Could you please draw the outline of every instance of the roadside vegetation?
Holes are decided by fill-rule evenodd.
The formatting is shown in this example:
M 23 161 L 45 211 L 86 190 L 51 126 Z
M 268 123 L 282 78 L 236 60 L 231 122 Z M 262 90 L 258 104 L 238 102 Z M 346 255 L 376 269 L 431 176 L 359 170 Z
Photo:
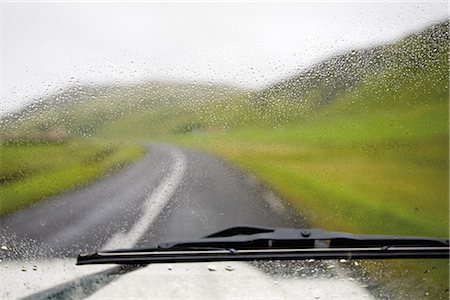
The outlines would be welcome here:
M 123 142 L 127 145 L 138 145 L 145 140 L 165 140 L 211 152 L 240 166 L 258 177 L 306 216 L 311 226 L 357 233 L 449 236 L 449 145 L 448 22 L 444 22 L 390 44 L 368 49 L 352 50 L 320 62 L 301 73 L 259 91 L 248 91 L 230 87 L 207 84 L 144 83 L 124 86 L 72 87 L 2 120 L 4 127 L 3 140 L 21 140 L 29 134 L 87 136 L 110 143 Z M 77 137 L 73 142 L 45 145 L 10 145 L 5 142 L 0 149 L 7 162 L 1 170 L 10 177 L 2 177 L 2 202 L 16 203 L 9 211 L 57 193 L 77 183 L 88 181 L 114 166 L 139 156 L 139 146 L 118 146 L 114 155 L 94 163 L 84 163 L 109 147 L 106 143 L 86 148 Z M 383 277 L 386 272 L 405 277 L 411 297 L 448 298 L 448 261 L 427 261 L 419 264 L 404 261 L 388 264 L 390 271 L 370 264 L 366 267 Z M 34 192 L 36 188 L 61 176 L 67 184 Z M 47 164 L 46 159 L 52 160 L 45 172 L 33 175 L 34 163 Z M 21 205 L 21 195 L 38 195 Z M 41 151 L 55 157 L 42 159 Z M 90 139 L 84 138 L 82 143 L 95 143 Z M 9 210 L 2 203 L 2 213 Z M 63 162 L 69 172 L 62 171 Z M 15 175 L 18 171 L 28 175 Z M 407 277 L 403 271 L 410 270 Z
M 0 146 L 1 163 L 0 168 L 0 215 L 4 215 L 32 204 L 38 201 L 90 182 L 110 172 L 139 157 L 144 152 L 139 146 L 125 146 L 117 143 L 105 142 L 83 139 L 74 139 L 69 141 L 59 142 L 23 142 L 19 143 L 3 142 Z

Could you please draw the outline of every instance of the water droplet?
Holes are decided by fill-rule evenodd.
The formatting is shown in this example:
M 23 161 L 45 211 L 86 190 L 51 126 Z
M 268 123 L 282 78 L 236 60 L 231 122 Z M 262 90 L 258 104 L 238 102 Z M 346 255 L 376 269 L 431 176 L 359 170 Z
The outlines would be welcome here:
M 225 270 L 229 271 L 233 271 L 236 269 L 232 266 L 227 266 L 226 265 Z
M 217 268 L 213 265 L 209 265 L 208 268 L 209 271 L 217 271 Z

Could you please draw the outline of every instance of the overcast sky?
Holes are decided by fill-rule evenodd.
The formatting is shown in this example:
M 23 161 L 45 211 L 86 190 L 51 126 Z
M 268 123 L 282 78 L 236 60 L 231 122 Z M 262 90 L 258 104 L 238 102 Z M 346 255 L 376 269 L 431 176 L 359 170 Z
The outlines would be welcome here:
M 3 2 L 1 11 L 2 27 L 1 61 L 2 113 L 13 110 L 37 97 L 76 82 L 119 82 L 157 79 L 192 80 L 234 84 L 254 88 L 260 87 L 284 77 L 297 73 L 317 61 L 333 54 L 391 41 L 438 21 L 448 18 L 448 5 L 446 1 L 424 2 L 367 2 L 237 3 L 174 2 L 170 3 L 106 2 L 95 3 L 15 2 Z

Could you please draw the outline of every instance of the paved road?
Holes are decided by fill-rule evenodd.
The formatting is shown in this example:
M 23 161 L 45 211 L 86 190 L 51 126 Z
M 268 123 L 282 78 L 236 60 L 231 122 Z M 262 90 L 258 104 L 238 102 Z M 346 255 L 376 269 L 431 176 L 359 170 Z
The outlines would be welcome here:
M 305 225 L 303 219 L 265 187 L 243 172 L 225 162 L 205 153 L 180 148 L 166 144 L 150 144 L 148 152 L 143 158 L 121 171 L 89 185 L 42 202 L 34 206 L 0 219 L 2 244 L 7 244 L 9 256 L 19 257 L 60 256 L 75 256 L 81 251 L 87 251 L 138 246 L 140 247 L 155 246 L 158 242 L 197 238 L 228 227 L 245 224 L 250 225 L 300 227 Z

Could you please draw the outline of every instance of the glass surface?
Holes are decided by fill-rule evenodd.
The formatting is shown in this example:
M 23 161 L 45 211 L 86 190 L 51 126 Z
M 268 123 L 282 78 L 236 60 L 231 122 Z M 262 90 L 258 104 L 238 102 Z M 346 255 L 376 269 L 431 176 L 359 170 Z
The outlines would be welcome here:
M 273 261 L 244 264 L 216 265 L 213 269 L 203 264 L 112 270 L 99 266 L 88 268 L 74 266 L 76 255 L 88 251 L 156 246 L 161 242 L 199 238 L 235 225 L 314 228 L 360 234 L 411 235 L 449 238 L 449 100 L 448 87 L 449 19 L 447 2 L 398 2 L 182 2 L 3 2 L 1 12 L 0 205 L 0 298 L 53 295 L 57 286 L 76 298 L 98 297 L 133 274 L 178 274 L 204 297 L 211 297 L 194 276 L 215 276 L 233 286 L 224 297 L 250 297 L 233 277 L 250 276 L 249 286 L 273 296 L 289 298 L 296 294 L 277 292 L 301 289 L 301 283 L 317 281 L 319 286 L 308 286 L 311 298 L 340 298 L 339 288 L 326 293 L 326 288 L 340 287 L 354 297 L 448 299 L 449 260 L 337 261 Z M 262 277 L 273 285 L 257 287 Z M 169 277 L 168 286 L 181 280 Z

